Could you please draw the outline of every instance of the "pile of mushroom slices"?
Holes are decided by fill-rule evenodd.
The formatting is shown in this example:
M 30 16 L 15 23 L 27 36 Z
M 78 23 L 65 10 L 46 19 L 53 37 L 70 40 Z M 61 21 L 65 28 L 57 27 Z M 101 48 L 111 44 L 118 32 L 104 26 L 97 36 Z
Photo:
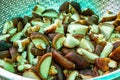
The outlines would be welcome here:
M 74 2 L 66 2 L 61 5 L 58 12 L 52 9 L 48 9 L 45 7 L 40 5 L 36 5 L 33 10 L 32 12 L 32 16 L 27 16 L 14 18 L 10 21 L 6 22 L 3 27 L 2 33 L 0 36 L 0 67 L 4 68 L 4 69 L 17 74 L 27 77 L 40 80 L 75 80 L 86 79 L 95 77 L 107 74 L 113 71 L 118 69 L 120 66 L 119 61 L 120 63 L 120 12 L 116 15 L 109 11 L 106 12 L 103 16 L 99 18 L 92 10 L 88 8 L 84 10 L 81 10 L 81 8 L 79 4 L 73 1 Z

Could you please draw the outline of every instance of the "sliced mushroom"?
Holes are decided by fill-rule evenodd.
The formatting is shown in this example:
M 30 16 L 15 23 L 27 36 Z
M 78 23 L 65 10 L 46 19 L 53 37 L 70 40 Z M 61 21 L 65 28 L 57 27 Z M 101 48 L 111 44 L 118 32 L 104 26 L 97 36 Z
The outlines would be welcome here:
M 103 22 L 112 21 L 116 19 L 116 15 L 109 11 L 108 11 L 104 14 L 103 15 L 100 21 L 101 22 Z
M 37 65 L 36 68 L 37 71 L 41 78 L 45 80 L 48 78 L 48 75 L 50 68 L 52 60 L 52 53 L 46 53 L 46 54 L 42 56 L 40 60 L 39 60 Z
M 80 20 L 80 18 L 79 14 L 76 14 L 76 13 L 72 15 L 71 18 L 76 21 Z
M 23 28 L 21 32 L 22 32 L 24 36 L 26 36 L 26 32 L 29 27 L 31 27 L 31 24 L 29 23 L 27 23 L 24 28 Z
M 80 47 L 85 49 L 91 52 L 94 52 L 94 46 L 90 41 L 86 39 L 82 39 L 80 42 Z
M 98 25 L 92 24 L 94 25 L 89 26 L 91 27 L 90 32 L 91 33 L 97 33 L 95 34 L 99 33 L 99 29 Z
M 100 57 L 106 58 L 104 57 L 106 57 L 110 54 L 113 49 L 113 47 L 112 43 L 108 42 L 107 43 L 104 48 L 100 55 Z
M 33 46 L 34 46 L 32 42 L 30 42 L 27 47 L 27 50 L 28 60 L 30 64 L 33 64 L 34 55 L 33 55 L 31 50 Z
M 83 58 L 84 56 L 86 60 L 91 63 L 94 63 L 94 60 L 97 58 L 99 58 L 99 56 L 93 53 L 87 51 L 87 50 L 80 48 L 78 48 L 77 51 L 77 53 L 83 56 Z
M 1 51 L 0 54 L 0 59 L 9 58 L 10 56 L 10 54 L 8 50 L 4 51 Z
M 113 43 L 117 41 L 120 41 L 120 37 L 119 33 L 112 33 L 112 34 L 109 39 L 108 41 L 112 42 Z
M 50 68 L 49 73 L 49 75 L 55 75 L 59 72 L 58 71 L 54 65 L 53 64 Z
M 18 22 L 17 27 L 17 31 L 20 32 L 23 28 L 23 23 L 22 22 Z
M 42 15 L 42 12 L 44 12 L 46 8 L 45 7 L 40 5 L 36 5 L 34 8 L 32 13 L 34 13 L 40 16 Z
M 23 35 L 23 33 L 21 32 L 19 32 L 15 34 L 11 37 L 10 41 L 13 42 L 17 40 L 20 40 Z
M 63 55 L 66 55 L 71 52 L 75 52 L 75 49 L 72 49 L 64 47 L 60 50 L 65 54 Z
M 18 52 L 22 52 L 25 48 L 30 42 L 30 39 L 28 38 L 24 38 L 26 39 L 14 41 L 13 44 L 14 46 L 18 46 Z
M 79 77 L 79 75 L 78 71 L 75 71 L 75 70 L 71 72 L 67 79 L 68 80 L 75 80 L 78 75 Z
M 1 40 L 8 41 L 9 37 L 10 39 L 10 34 L 2 34 L 4 35 L 0 35 L 0 42 Z
M 57 49 L 57 50 L 61 48 L 62 47 L 65 40 L 65 36 L 62 34 L 58 34 L 53 38 L 52 43 L 53 48 Z
M 114 29 L 114 26 L 112 24 L 106 23 L 102 23 L 99 25 L 100 31 L 100 32 L 104 35 L 106 39 L 110 39 L 109 38 L 111 35 Z M 106 30 L 107 30 L 107 31 L 106 32 Z
M 114 50 L 112 51 L 114 52 L 110 53 L 109 57 L 114 60 L 119 62 L 120 60 L 120 46 L 118 47 Z
M 96 45 L 95 49 L 95 53 L 99 56 L 101 55 L 99 54 L 103 51 L 104 47 L 105 46 L 99 44 L 97 45 Z
M 110 68 L 117 68 L 117 62 L 111 59 L 110 58 L 108 65 Z
M 64 46 L 68 48 L 73 48 L 79 45 L 79 43 L 80 43 L 78 39 L 74 38 L 71 34 L 68 34 L 64 42 Z
M 14 27 L 13 22 L 11 21 L 9 21 L 5 23 L 3 27 L 2 34 L 6 34 L 10 28 Z
M 75 52 L 70 52 L 64 56 L 66 57 L 66 58 L 71 61 L 75 64 L 77 69 L 85 69 L 89 67 L 90 66 L 88 62 L 87 62 L 85 58 L 80 55 L 79 55 Z
M 97 66 L 100 70 L 104 71 L 108 71 L 109 69 L 108 62 L 109 64 L 109 58 L 96 58 L 94 64 L 95 62 L 96 68 Z
M 10 63 L 0 59 L 0 66 L 4 68 L 4 69 L 13 73 L 15 72 L 15 68 L 14 68 L 13 64 Z
M 31 47 L 31 51 L 32 55 L 41 56 L 43 56 L 45 54 L 45 50 L 42 50 L 35 47 Z
M 114 45 L 113 49 L 115 49 L 119 47 L 120 45 L 120 41 L 117 41 L 113 43 L 113 47 Z
M 55 50 L 54 49 L 52 53 L 53 55 L 53 59 L 65 69 L 69 69 L 70 70 L 75 68 L 75 64 L 70 61 L 60 54 L 61 52 Z
M 48 45 L 49 45 L 49 41 L 45 35 L 41 34 L 38 32 L 33 32 L 30 36 L 31 39 L 36 48 L 40 49 L 45 50 Z
M 56 28 L 60 26 L 61 26 L 62 22 L 60 19 L 56 19 L 54 23 L 44 29 L 44 31 L 46 34 L 50 33 L 55 32 Z
M 56 10 L 50 9 L 46 9 L 48 10 L 45 10 L 42 14 L 43 17 L 47 17 L 54 18 L 58 17 L 58 12 Z
M 34 79 L 41 80 L 39 76 L 31 69 L 27 71 L 24 71 L 23 76 L 26 77 Z
M 17 28 L 10 28 L 8 32 L 8 34 L 12 35 L 11 36 L 15 34 L 17 32 Z
M 67 31 L 72 34 L 81 34 L 86 35 L 86 34 L 88 30 L 88 26 L 83 25 L 79 24 L 69 24 L 68 27 Z
M 27 34 L 29 35 L 33 32 L 38 32 L 40 30 L 40 26 L 39 25 L 35 25 L 37 26 L 29 27 L 27 30 Z
M 94 15 L 94 13 L 92 9 L 88 8 L 87 8 L 83 10 L 81 14 L 86 16 L 90 16 Z

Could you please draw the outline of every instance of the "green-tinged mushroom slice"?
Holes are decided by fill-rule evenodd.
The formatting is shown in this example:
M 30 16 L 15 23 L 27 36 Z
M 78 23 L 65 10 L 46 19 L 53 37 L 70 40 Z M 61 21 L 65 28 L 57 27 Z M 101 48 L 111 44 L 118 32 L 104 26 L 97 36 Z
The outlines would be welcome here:
M 80 75 L 79 74 L 77 70 L 76 72 L 75 70 L 71 72 L 67 79 L 68 80 L 76 80 L 76 77 Z
M 27 23 L 24 27 L 21 32 L 22 32 L 24 36 L 26 36 L 26 32 L 29 27 L 31 27 L 31 24 L 29 23 Z
M 58 12 L 56 10 L 50 9 L 45 10 L 42 14 L 42 16 L 47 17 L 54 18 L 58 17 Z
M 58 50 L 59 49 L 62 47 L 65 40 L 65 36 L 62 34 L 57 34 L 53 39 L 52 41 L 52 45 L 54 48 Z
M 99 56 L 84 49 L 80 48 L 77 49 L 78 54 L 83 55 L 81 56 L 85 57 L 86 60 L 91 63 L 94 63 L 94 60 L 97 58 L 99 58 Z
M 100 57 L 106 58 L 111 52 L 113 49 L 113 44 L 109 42 L 108 41 L 100 55 Z
M 15 34 L 17 32 L 17 28 L 10 28 L 8 32 L 8 34 L 12 35 L 11 36 Z
M 71 34 L 67 34 L 67 36 L 64 42 L 64 46 L 69 48 L 73 48 L 79 45 L 80 43 L 80 41 L 72 36 Z
M 19 32 L 15 34 L 11 37 L 10 41 L 13 42 L 17 40 L 20 40 L 23 35 L 23 33 L 21 32 Z
M 86 39 L 82 39 L 80 42 L 80 47 L 85 49 L 91 52 L 94 52 L 94 46 L 90 41 Z
M 25 48 L 30 42 L 30 39 L 28 38 L 24 38 L 26 39 L 14 41 L 13 44 L 14 46 L 18 46 L 18 52 L 22 52 Z
M 31 49 L 33 47 L 33 43 L 31 41 L 27 47 L 27 50 L 28 60 L 30 64 L 33 64 L 34 55 L 32 54 Z
M 14 27 L 13 24 L 13 22 L 11 21 L 9 21 L 5 23 L 2 31 L 2 34 L 6 34 L 10 28 Z
M 36 48 L 40 49 L 45 50 L 46 48 L 49 44 L 49 42 L 48 38 L 44 35 L 38 32 L 33 32 L 30 36 L 31 39 Z
M 15 68 L 14 68 L 13 64 L 10 63 L 0 59 L 0 66 L 4 68 L 4 69 L 13 73 L 15 72 Z
M 88 30 L 88 26 L 79 24 L 76 24 L 72 23 L 74 24 L 69 24 L 68 27 L 67 31 L 72 34 L 81 34 L 86 35 L 86 34 Z
M 102 23 L 99 25 L 100 31 L 103 35 L 104 35 L 106 39 L 110 39 L 109 38 L 111 35 L 114 29 L 114 26 L 112 24 L 106 23 Z
M 39 76 L 31 69 L 27 71 L 24 71 L 23 76 L 26 77 L 34 79 L 41 80 Z
M 37 66 L 35 67 L 38 69 L 36 69 L 38 73 L 43 80 L 46 80 L 48 77 L 48 75 L 50 68 L 52 60 L 52 53 L 51 52 L 49 53 L 44 54 L 38 62 Z
M 9 37 L 10 39 L 10 34 L 2 34 L 4 35 L 0 35 L 0 42 L 2 40 L 7 41 L 8 39 Z

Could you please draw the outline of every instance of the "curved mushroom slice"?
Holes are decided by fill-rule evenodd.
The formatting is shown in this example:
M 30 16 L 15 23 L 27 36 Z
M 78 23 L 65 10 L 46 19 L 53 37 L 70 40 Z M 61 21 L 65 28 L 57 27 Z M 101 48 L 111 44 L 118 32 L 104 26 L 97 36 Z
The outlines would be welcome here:
M 52 60 L 52 53 L 46 53 L 46 54 L 42 56 L 38 63 L 36 67 L 38 73 L 42 79 L 46 80 L 47 79 L 50 68 L 50 67 Z
M 112 33 L 108 41 L 112 42 L 113 43 L 117 41 L 120 41 L 120 34 L 118 33 Z
M 108 11 L 104 14 L 103 15 L 100 21 L 101 22 L 103 22 L 112 21 L 116 19 L 116 15 L 109 11 Z
M 86 39 L 82 39 L 80 42 L 80 47 L 85 49 L 91 52 L 94 52 L 94 46 L 90 41 Z
M 10 34 L 2 34 L 4 35 L 0 35 L 0 42 L 2 40 L 6 41 L 10 38 Z
M 29 35 L 33 32 L 38 32 L 40 30 L 40 26 L 39 25 L 35 25 L 37 26 L 29 27 L 27 30 L 27 34 Z
M 71 62 L 71 61 L 67 59 L 63 56 L 60 54 L 63 54 L 58 51 L 54 50 L 53 49 L 52 55 L 53 53 L 53 59 L 65 69 L 70 69 L 68 70 L 73 69 L 75 68 L 75 64 Z
M 73 48 L 79 45 L 80 41 L 72 36 L 71 34 L 68 34 L 64 42 L 64 46 L 68 48 Z
M 11 36 L 15 34 L 17 32 L 17 28 L 10 28 L 8 32 L 8 34 L 12 35 Z
M 84 56 L 86 60 L 91 63 L 94 63 L 94 60 L 97 58 L 99 58 L 99 56 L 93 53 L 87 51 L 87 50 L 80 48 L 78 48 L 77 51 L 77 53 L 83 56 L 83 58 Z
M 40 49 L 45 50 L 48 45 L 50 44 L 49 41 L 45 35 L 41 34 L 38 32 L 33 32 L 30 36 L 31 39 L 36 48 Z
M 13 44 L 14 46 L 18 46 L 18 52 L 22 52 L 25 48 L 30 42 L 30 39 L 28 38 L 24 38 L 26 39 L 14 41 Z
M 120 62 L 120 46 L 118 47 L 114 50 L 112 51 L 114 52 L 110 53 L 109 57 L 114 60 Z
M 92 9 L 88 8 L 87 8 L 83 10 L 81 14 L 86 16 L 90 16 L 94 15 L 94 13 Z
M 46 34 L 50 33 L 55 32 L 56 28 L 60 26 L 61 26 L 62 22 L 62 20 L 58 19 L 56 19 L 54 23 L 44 29 L 44 31 Z
M 24 27 L 21 32 L 22 32 L 24 36 L 26 36 L 26 32 L 29 27 L 31 27 L 31 24 L 29 23 L 27 23 Z
M 80 55 L 79 55 L 75 52 L 70 52 L 64 56 L 66 57 L 66 58 L 71 61 L 76 65 L 76 68 L 82 70 L 80 69 L 85 69 L 89 67 L 90 66 L 88 62 L 87 62 L 85 58 Z
M 45 10 L 42 14 L 43 18 L 44 17 L 57 18 L 58 16 L 58 12 L 56 10 L 50 9 Z
M 0 66 L 4 68 L 4 69 L 13 73 L 15 72 L 15 68 L 14 68 L 13 64 L 10 63 L 0 59 Z
M 75 70 L 71 72 L 67 79 L 68 80 L 75 80 L 78 75 L 79 77 L 79 75 L 78 71 L 75 71 Z
M 1 51 L 0 54 L 0 59 L 9 58 L 10 56 L 10 54 L 8 50 L 4 51 Z
M 95 62 L 96 68 L 97 66 L 100 70 L 104 71 L 108 71 L 109 69 L 109 68 L 108 64 L 110 59 L 108 58 L 96 58 L 94 64 Z
M 31 51 L 32 55 L 41 56 L 43 56 L 45 54 L 45 50 L 42 50 L 35 47 L 31 47 Z
M 100 57 L 106 58 L 104 57 L 106 57 L 110 54 L 113 49 L 113 44 L 109 42 L 108 41 L 100 55 Z
M 26 77 L 34 79 L 41 80 L 39 76 L 31 69 L 29 70 L 24 72 L 23 75 L 25 77 Z
M 20 32 L 23 28 L 23 24 L 20 20 L 20 22 L 18 22 L 17 27 L 17 31 Z
M 88 30 L 88 26 L 79 24 L 69 24 L 68 27 L 67 31 L 72 34 L 81 34 L 86 35 L 86 34 Z
M 34 13 L 40 16 L 42 16 L 42 12 L 44 12 L 46 8 L 45 7 L 40 5 L 36 5 L 34 8 L 32 13 Z
M 100 32 L 104 35 L 106 39 L 110 39 L 109 38 L 111 35 L 114 29 L 114 26 L 112 24 L 106 23 L 102 23 L 99 25 L 100 31 Z M 106 32 L 106 30 L 107 30 L 107 31 Z
M 61 48 L 62 47 L 65 40 L 65 36 L 62 34 L 58 34 L 53 38 L 52 43 L 53 48 L 57 49 L 57 50 Z
M 11 37 L 10 41 L 13 42 L 17 40 L 20 40 L 23 35 L 23 33 L 21 32 L 19 32 L 15 34 Z
M 99 29 L 98 25 L 93 24 L 93 25 L 90 26 L 91 28 L 89 32 L 90 33 L 97 33 L 95 34 L 99 33 Z
M 11 21 L 7 22 L 6 22 L 3 27 L 2 34 L 6 34 L 10 28 L 14 27 L 13 22 Z
M 76 14 L 76 13 L 72 15 L 71 18 L 76 21 L 80 20 L 80 18 L 79 14 Z

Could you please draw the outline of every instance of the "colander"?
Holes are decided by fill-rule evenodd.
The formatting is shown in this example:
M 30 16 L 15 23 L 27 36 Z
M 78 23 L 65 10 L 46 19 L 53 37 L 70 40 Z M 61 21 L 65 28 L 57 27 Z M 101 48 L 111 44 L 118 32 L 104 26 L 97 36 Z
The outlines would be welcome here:
M 23 17 L 25 15 L 29 15 L 30 17 L 33 8 L 36 4 L 40 4 L 45 6 L 45 7 L 54 9 L 58 11 L 60 5 L 66 1 L 74 1 L 78 2 L 81 6 L 82 10 L 86 8 L 90 8 L 91 9 L 100 17 L 108 10 L 109 10 L 115 14 L 117 14 L 120 9 L 120 0 L 0 0 L 0 33 L 1 33 L 3 25 L 5 22 L 11 20 L 12 18 L 19 17 Z M 6 79 L 15 80 L 33 80 L 31 79 L 30 79 L 14 74 L 7 71 L 1 68 L 0 69 L 0 80 L 8 80 Z M 94 80 L 108 80 L 116 78 L 120 76 L 120 69 L 117 70 L 103 76 L 101 76 L 91 79 Z

